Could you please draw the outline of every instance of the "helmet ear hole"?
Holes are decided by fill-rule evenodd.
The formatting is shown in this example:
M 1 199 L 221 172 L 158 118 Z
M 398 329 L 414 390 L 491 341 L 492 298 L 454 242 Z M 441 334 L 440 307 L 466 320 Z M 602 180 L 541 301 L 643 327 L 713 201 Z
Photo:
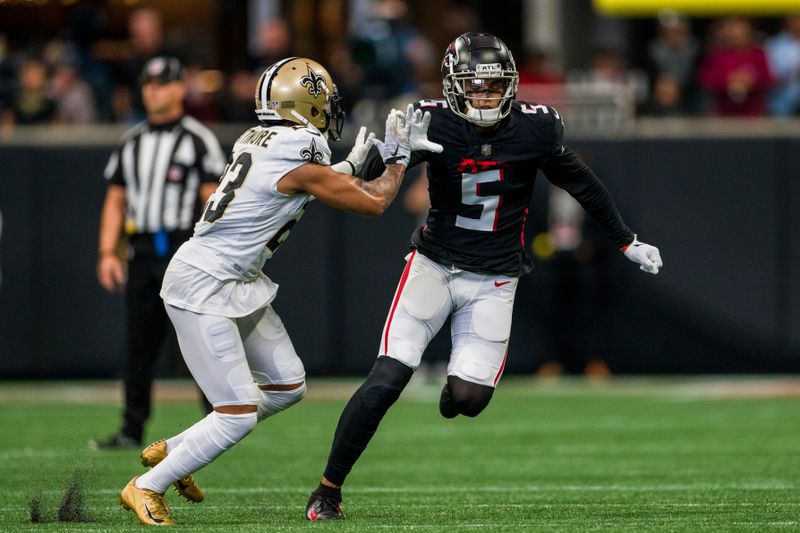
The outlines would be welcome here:
M 320 114 L 319 110 L 315 107 L 312 107 L 310 112 L 312 116 L 312 117 L 316 117 Z

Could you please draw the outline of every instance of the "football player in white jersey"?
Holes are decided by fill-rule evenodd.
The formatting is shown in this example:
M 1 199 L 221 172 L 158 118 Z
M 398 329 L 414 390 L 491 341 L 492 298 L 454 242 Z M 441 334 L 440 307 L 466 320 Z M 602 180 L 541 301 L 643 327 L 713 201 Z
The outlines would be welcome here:
M 256 113 L 262 124 L 246 131 L 237 141 L 216 192 L 210 197 L 190 239 L 178 250 L 167 269 L 161 292 L 188 368 L 215 410 L 179 435 L 150 445 L 140 454 L 143 464 L 154 468 L 132 479 L 120 494 L 121 505 L 133 511 L 144 525 L 173 525 L 162 495 L 171 484 L 187 501 L 201 501 L 204 495 L 191 476 L 246 436 L 258 422 L 299 402 L 306 389 L 304 368 L 281 321 L 270 305 L 278 288 L 261 270 L 314 198 L 337 209 L 370 216 L 380 215 L 394 199 L 410 159 L 412 132 L 416 147 L 422 142 L 429 149 L 442 150 L 424 137 L 430 117 L 417 113 L 409 117 L 394 109 L 387 118 L 384 142 L 361 129 L 347 159 L 331 166 L 328 139 L 339 140 L 343 119 L 337 89 L 325 68 L 311 59 L 287 58 L 269 67 L 260 77 L 256 94 Z M 380 177 L 367 183 L 355 177 L 373 143 L 379 150 L 387 168 Z

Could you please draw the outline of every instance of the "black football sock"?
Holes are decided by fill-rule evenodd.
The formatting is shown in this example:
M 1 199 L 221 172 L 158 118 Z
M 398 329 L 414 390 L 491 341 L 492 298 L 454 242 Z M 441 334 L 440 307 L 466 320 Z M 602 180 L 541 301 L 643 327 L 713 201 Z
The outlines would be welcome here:
M 316 490 L 313 493 L 326 498 L 334 498 L 341 502 L 341 489 L 327 486 L 320 483 Z
M 413 369 L 398 361 L 389 357 L 381 356 L 376 361 L 366 380 L 351 398 L 340 417 L 324 476 L 329 481 L 341 487 L 346 477 L 374 434 L 381 420 L 388 410 L 395 402 L 413 374 Z

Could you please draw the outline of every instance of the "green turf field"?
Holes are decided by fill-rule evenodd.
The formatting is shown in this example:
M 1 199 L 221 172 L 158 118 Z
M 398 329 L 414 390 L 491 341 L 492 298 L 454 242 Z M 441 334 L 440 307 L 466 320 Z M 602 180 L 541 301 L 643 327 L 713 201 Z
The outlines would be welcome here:
M 323 468 L 338 415 L 355 383 L 309 381 L 310 393 L 303 403 L 259 425 L 248 438 L 195 476 L 208 498 L 198 505 L 183 504 L 174 493 L 167 496 L 177 525 L 195 531 L 524 531 L 774 531 L 800 529 L 800 385 L 782 380 L 613 380 L 599 384 L 565 380 L 549 382 L 507 378 L 487 410 L 477 419 L 444 420 L 437 412 L 438 386 L 424 385 L 408 390 L 386 419 L 344 487 L 345 522 L 308 524 L 303 517 L 304 503 Z M 0 382 L 0 531 L 140 531 L 133 514 L 118 506 L 118 492 L 132 476 L 143 471 L 136 452 L 90 452 L 85 443 L 92 437 L 105 436 L 118 425 L 119 407 L 90 384 L 24 386 Z M 200 411 L 193 401 L 158 402 L 149 435 L 153 439 L 174 433 L 196 420 Z M 58 506 L 76 470 L 84 480 L 81 493 L 87 522 L 58 522 Z M 42 522 L 29 522 L 30 498 L 38 499 Z

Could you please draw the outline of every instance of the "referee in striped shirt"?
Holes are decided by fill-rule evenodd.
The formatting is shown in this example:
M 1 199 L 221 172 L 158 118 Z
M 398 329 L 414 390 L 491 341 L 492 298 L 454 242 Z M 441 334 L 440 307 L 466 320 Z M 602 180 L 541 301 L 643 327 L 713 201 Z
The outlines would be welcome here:
M 141 92 L 148 118 L 125 134 L 122 144 L 112 154 L 105 170 L 108 186 L 101 216 L 97 272 L 100 285 L 109 292 L 125 292 L 126 298 L 128 344 L 124 371 L 125 401 L 124 421 L 121 430 L 107 439 L 92 442 L 98 448 L 132 448 L 141 446 L 145 423 L 150 413 L 152 384 L 158 355 L 164 344 L 175 349 L 177 344 L 159 293 L 164 273 L 171 257 L 180 245 L 191 236 L 194 223 L 203 204 L 216 188 L 225 163 L 225 157 L 218 141 L 212 132 L 198 121 L 184 114 L 183 100 L 186 94 L 183 68 L 175 57 L 159 56 L 146 62 L 140 78 Z M 121 253 L 120 240 L 123 230 L 127 236 L 127 250 Z M 127 269 L 120 256 L 127 253 Z M 203 398 L 207 411 L 211 407 Z

